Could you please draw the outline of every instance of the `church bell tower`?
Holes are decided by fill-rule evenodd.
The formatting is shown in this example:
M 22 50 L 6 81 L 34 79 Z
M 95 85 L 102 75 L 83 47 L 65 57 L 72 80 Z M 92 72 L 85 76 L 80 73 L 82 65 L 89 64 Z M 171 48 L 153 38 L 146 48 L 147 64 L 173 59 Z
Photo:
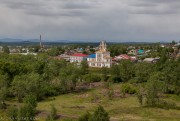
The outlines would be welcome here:
M 101 41 L 99 47 L 99 51 L 102 52 L 106 52 L 106 42 L 105 41 Z

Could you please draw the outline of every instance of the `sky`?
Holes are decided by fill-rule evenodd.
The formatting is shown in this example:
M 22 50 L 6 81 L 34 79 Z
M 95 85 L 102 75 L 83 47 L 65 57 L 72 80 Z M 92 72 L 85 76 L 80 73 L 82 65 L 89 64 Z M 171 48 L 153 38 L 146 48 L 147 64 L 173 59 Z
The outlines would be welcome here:
M 38 38 L 41 33 L 43 40 L 70 40 L 93 41 L 98 41 L 102 40 L 123 42 L 126 41 L 143 41 L 147 42 L 166 41 L 171 41 L 173 40 L 180 41 L 180 0 L 0 0 L 0 38 L 10 38 L 33 39 Z

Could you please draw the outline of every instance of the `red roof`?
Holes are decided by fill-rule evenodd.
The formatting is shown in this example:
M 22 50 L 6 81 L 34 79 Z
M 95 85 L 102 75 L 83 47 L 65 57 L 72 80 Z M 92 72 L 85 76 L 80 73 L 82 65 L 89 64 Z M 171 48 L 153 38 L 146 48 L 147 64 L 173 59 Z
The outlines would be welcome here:
M 130 56 L 126 54 L 122 54 L 118 56 L 115 58 L 120 57 L 121 57 L 121 58 L 126 60 L 131 59 L 129 60 L 133 60 L 135 59 Z
M 126 54 L 121 54 L 123 55 L 118 55 L 124 59 L 131 59 L 131 57 Z
M 70 55 L 73 56 L 84 57 L 88 56 L 88 55 L 80 53 L 75 53 L 77 54 Z

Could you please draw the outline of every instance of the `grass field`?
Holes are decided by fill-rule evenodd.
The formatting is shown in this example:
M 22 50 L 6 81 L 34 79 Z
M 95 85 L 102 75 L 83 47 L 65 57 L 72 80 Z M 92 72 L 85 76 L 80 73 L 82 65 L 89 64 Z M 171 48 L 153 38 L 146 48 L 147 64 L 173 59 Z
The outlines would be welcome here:
M 100 87 L 95 88 L 97 89 L 92 89 L 85 92 L 67 94 L 55 97 L 52 97 L 38 103 L 38 105 L 37 109 L 41 112 L 38 116 L 39 119 L 43 121 L 46 116 L 50 110 L 50 105 L 52 104 L 56 107 L 57 111 L 57 113 L 61 115 L 63 118 L 58 120 L 72 119 L 76 119 L 81 115 L 87 111 L 92 112 L 98 105 L 102 105 L 108 112 L 110 116 L 112 121 L 180 121 L 180 110 L 176 110 L 172 109 L 169 110 L 157 108 L 153 108 L 141 107 L 138 102 L 137 97 L 134 95 L 125 95 L 127 96 L 123 98 L 121 97 L 115 97 L 111 100 L 106 96 L 106 92 L 104 88 Z M 173 96 L 169 95 L 166 100 L 169 100 L 175 103 L 179 106 L 180 106 L 180 97 L 178 96 Z M 120 88 L 120 84 L 116 84 L 113 88 L 117 92 Z

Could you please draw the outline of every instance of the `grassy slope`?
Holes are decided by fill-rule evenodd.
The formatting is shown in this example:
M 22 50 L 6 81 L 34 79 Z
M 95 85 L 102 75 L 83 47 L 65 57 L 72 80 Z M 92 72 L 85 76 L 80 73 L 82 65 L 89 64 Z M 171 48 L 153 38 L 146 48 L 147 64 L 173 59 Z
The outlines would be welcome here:
M 50 104 L 54 104 L 57 109 L 58 113 L 64 116 L 69 117 L 76 118 L 83 114 L 84 112 L 88 111 L 92 112 L 97 106 L 99 104 L 103 106 L 109 113 L 111 120 L 116 121 L 122 120 L 131 121 L 147 120 L 164 121 L 176 121 L 180 120 L 180 110 L 168 110 L 156 108 L 150 108 L 140 107 L 137 99 L 136 96 L 129 96 L 125 98 L 123 98 L 117 97 L 111 100 L 108 99 L 108 97 L 104 96 L 105 93 L 102 87 L 97 89 L 89 90 L 90 91 L 79 93 L 67 94 L 55 97 L 54 99 L 50 98 L 46 100 L 39 103 L 37 109 L 42 111 L 45 112 L 49 112 L 50 106 Z M 172 100 L 174 102 L 178 105 L 180 104 L 180 97 L 178 97 L 172 96 L 174 97 L 169 97 L 168 100 Z M 117 85 L 113 87 L 119 90 L 120 86 L 121 85 Z M 44 115 L 39 115 L 39 119 L 43 120 Z M 97 97 L 97 100 L 94 102 L 92 102 L 93 97 Z

